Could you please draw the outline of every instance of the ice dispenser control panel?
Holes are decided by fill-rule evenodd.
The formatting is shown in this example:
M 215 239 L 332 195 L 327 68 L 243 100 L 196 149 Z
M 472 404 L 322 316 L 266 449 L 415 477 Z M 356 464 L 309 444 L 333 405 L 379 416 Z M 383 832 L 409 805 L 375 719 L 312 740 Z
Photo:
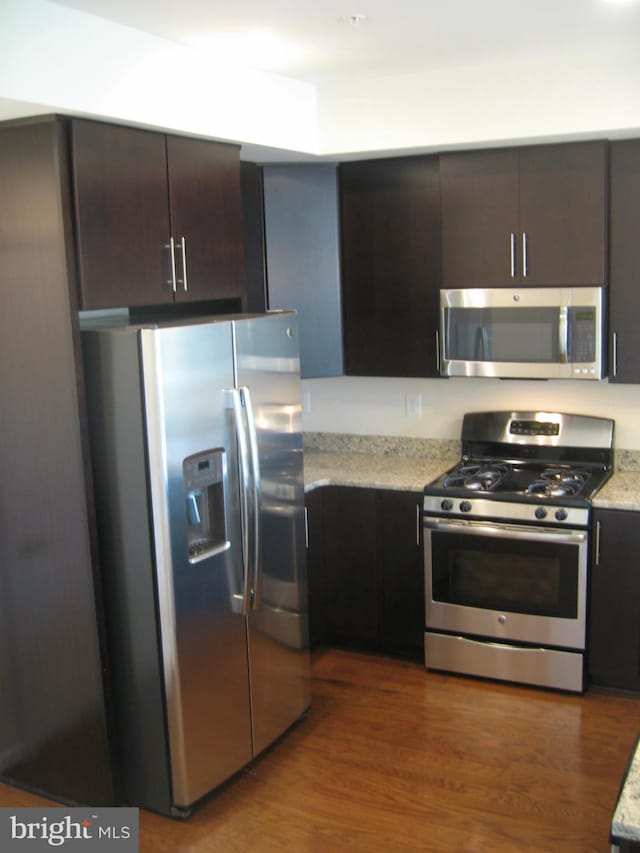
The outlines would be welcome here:
M 197 563 L 228 549 L 230 545 L 227 535 L 226 506 L 227 472 L 226 451 L 220 447 L 192 455 L 183 460 L 183 476 L 185 493 L 188 559 L 190 563 Z

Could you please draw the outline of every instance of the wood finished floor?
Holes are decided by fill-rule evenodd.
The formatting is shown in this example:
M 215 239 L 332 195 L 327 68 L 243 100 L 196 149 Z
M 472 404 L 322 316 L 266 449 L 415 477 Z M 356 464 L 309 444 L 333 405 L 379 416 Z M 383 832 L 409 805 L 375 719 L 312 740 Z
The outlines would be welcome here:
M 426 672 L 420 664 L 326 648 L 313 655 L 313 704 L 310 714 L 256 762 L 203 802 L 187 822 L 179 822 L 141 811 L 141 853 L 231 853 L 235 851 L 303 853 L 442 851 L 485 853 L 536 851 L 543 853 L 609 851 L 608 828 L 619 785 L 632 746 L 640 729 L 640 698 L 592 689 L 583 697 Z M 0 806 L 46 804 L 45 800 L 0 784 Z

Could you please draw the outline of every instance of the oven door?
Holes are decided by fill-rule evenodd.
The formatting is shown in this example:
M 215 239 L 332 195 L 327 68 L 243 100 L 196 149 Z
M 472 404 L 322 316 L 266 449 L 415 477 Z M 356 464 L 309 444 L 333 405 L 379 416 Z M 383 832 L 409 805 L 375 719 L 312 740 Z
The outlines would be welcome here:
M 426 618 L 427 629 L 537 645 L 580 650 L 585 649 L 587 565 L 587 531 L 532 527 L 510 524 L 424 517 Z

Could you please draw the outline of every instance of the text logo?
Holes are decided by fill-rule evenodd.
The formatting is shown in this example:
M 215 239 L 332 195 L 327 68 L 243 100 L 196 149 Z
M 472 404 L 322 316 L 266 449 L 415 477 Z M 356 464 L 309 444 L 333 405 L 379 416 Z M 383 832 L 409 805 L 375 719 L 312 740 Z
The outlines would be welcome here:
M 60 807 L 43 809 L 31 808 L 0 808 L 0 850 L 28 853 L 55 849 L 90 853 L 94 851 L 112 851 L 116 853 L 139 853 L 139 810 L 135 808 L 70 808 Z

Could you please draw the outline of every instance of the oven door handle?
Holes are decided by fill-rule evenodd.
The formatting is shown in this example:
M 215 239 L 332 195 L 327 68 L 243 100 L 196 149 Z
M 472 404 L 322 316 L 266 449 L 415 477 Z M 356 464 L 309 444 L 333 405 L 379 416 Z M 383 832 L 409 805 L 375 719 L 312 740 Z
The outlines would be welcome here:
M 474 521 L 425 518 L 424 523 L 425 530 L 436 530 L 442 532 L 450 531 L 455 533 L 515 540 L 542 541 L 549 541 L 550 535 L 554 536 L 554 541 L 561 543 L 580 544 L 586 542 L 588 532 L 562 529 L 548 527 L 541 529 L 514 524 L 502 525 Z

